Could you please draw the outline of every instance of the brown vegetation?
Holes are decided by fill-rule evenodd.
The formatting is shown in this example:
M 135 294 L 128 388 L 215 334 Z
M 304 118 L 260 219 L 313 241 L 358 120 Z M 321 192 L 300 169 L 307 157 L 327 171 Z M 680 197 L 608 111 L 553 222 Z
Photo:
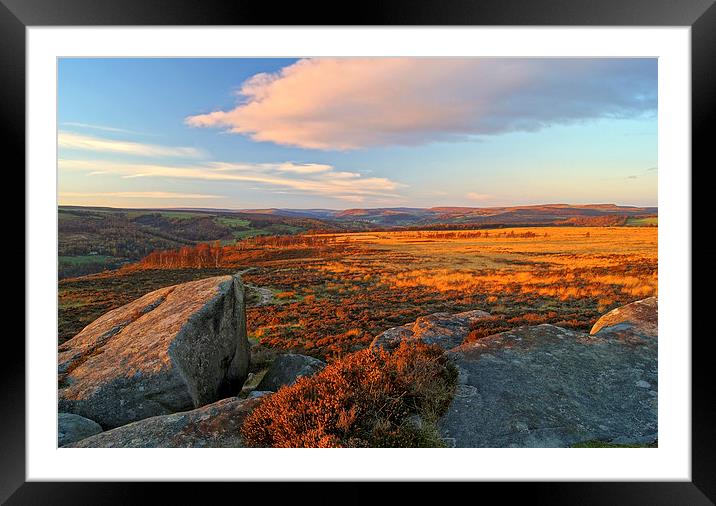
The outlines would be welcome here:
M 321 372 L 310 378 L 300 378 L 295 384 L 281 389 L 264 400 L 247 418 L 242 428 L 242 434 L 248 446 L 271 447 L 416 447 L 440 446 L 440 440 L 435 429 L 437 418 L 447 407 L 454 391 L 456 372 L 449 364 L 442 350 L 422 344 L 409 345 L 403 343 L 393 354 L 380 349 L 367 349 L 347 356 L 330 364 Z M 421 420 L 418 424 L 409 418 L 417 414 Z
M 580 216 L 570 217 L 563 222 L 568 225 L 575 226 L 604 227 L 607 226 L 622 226 L 626 225 L 629 216 L 619 215 L 606 215 L 602 216 Z
M 657 294 L 657 228 L 637 227 L 541 227 L 524 229 L 402 232 L 372 232 L 255 238 L 221 248 L 217 270 L 214 245 L 191 248 L 188 254 L 156 255 L 139 264 L 118 272 L 60 282 L 60 318 L 61 336 L 69 337 L 97 315 L 158 287 L 182 281 L 190 275 L 192 279 L 252 268 L 242 276 L 248 284 L 271 289 L 275 295 L 268 304 L 248 308 L 247 321 L 249 334 L 266 348 L 289 350 L 326 359 L 365 348 L 377 334 L 391 327 L 406 324 L 425 314 L 483 309 L 494 315 L 473 329 L 472 340 L 524 324 L 551 323 L 588 331 L 601 314 L 617 306 Z

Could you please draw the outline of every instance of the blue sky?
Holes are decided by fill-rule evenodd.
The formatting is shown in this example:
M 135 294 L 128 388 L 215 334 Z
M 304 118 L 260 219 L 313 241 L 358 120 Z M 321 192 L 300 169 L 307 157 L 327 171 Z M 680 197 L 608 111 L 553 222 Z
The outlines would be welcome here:
M 59 204 L 124 207 L 305 208 L 484 206 L 548 203 L 612 203 L 632 205 L 657 205 L 657 60 L 380 59 L 61 59 L 58 74 Z

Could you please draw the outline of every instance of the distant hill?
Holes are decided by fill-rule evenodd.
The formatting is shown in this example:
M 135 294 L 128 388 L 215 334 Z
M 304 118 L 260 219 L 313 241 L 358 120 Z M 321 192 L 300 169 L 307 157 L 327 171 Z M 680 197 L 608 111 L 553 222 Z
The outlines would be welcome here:
M 415 226 L 440 224 L 509 225 L 519 224 L 532 225 L 566 223 L 572 217 L 594 217 L 617 216 L 628 218 L 656 217 L 657 207 L 618 206 L 613 204 L 589 204 L 581 205 L 559 204 L 499 207 L 442 207 L 420 208 L 402 207 L 380 208 L 357 208 L 341 210 L 319 209 L 269 209 L 242 211 L 276 216 L 295 217 L 305 217 L 348 224 L 357 224 L 381 226 Z
M 214 209 L 121 209 L 98 207 L 60 206 L 58 210 L 58 249 L 60 278 L 83 275 L 114 268 L 140 259 L 156 249 L 170 249 L 207 242 L 220 241 L 224 244 L 259 235 L 288 235 L 312 231 L 356 231 L 376 229 L 445 229 L 490 228 L 505 226 L 657 226 L 657 207 L 618 206 L 611 204 L 572 205 L 568 204 L 546 204 L 529 206 L 495 207 L 449 207 L 415 208 L 406 207 L 338 210 L 326 209 L 262 209 L 240 210 Z
M 58 210 L 58 238 L 59 278 L 88 274 L 118 267 L 126 263 L 136 261 L 157 249 L 170 249 L 207 242 L 220 241 L 224 243 L 232 243 L 243 238 L 261 235 L 286 235 L 314 230 L 337 231 L 342 229 L 333 224 L 308 217 L 216 210 L 151 210 L 76 207 L 60 206 Z
M 588 225 L 590 217 L 597 226 L 601 220 L 602 224 L 607 224 L 604 218 L 611 217 L 624 221 L 628 218 L 654 218 L 657 214 L 657 207 L 618 206 L 613 204 L 595 204 L 581 205 L 559 204 L 541 205 L 501 207 L 452 207 L 408 208 L 404 207 L 367 209 L 359 208 L 336 211 L 326 210 L 308 210 L 274 209 L 270 210 L 272 215 L 294 216 L 301 213 L 325 220 L 329 220 L 340 223 L 358 224 L 383 227 L 406 227 L 448 225 L 492 226 L 501 225 L 545 225 L 570 224 L 571 219 L 578 218 L 585 222 L 571 223 Z

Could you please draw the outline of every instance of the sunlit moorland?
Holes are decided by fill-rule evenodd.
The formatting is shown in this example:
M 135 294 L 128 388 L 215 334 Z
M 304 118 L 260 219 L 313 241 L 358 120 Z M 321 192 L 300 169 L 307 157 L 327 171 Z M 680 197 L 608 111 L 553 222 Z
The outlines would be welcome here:
M 263 237 L 245 240 L 231 246 L 207 245 L 157 253 L 120 271 L 60 281 L 61 322 L 65 316 L 67 338 L 85 320 L 159 286 L 227 271 L 244 271 L 243 280 L 262 291 L 250 292 L 254 306 L 248 309 L 249 336 L 271 349 L 289 349 L 322 357 L 339 355 L 365 347 L 377 333 L 431 312 L 484 308 L 494 315 L 475 328 L 474 338 L 528 323 L 556 323 L 587 331 L 599 315 L 616 306 L 657 294 L 657 227 L 532 227 L 482 230 L 374 232 Z

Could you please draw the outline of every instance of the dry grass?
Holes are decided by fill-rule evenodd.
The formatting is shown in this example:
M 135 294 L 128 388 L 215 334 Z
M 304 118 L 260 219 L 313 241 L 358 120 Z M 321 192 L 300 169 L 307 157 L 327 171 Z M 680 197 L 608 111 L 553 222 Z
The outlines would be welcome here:
M 483 231 L 477 236 L 464 232 L 465 237 L 454 237 L 456 232 L 385 232 L 335 235 L 337 241 L 355 243 L 385 251 L 388 257 L 408 254 L 414 259 L 409 264 L 376 266 L 344 261 L 327 264 L 323 267 L 333 273 L 381 274 L 381 281 L 397 288 L 423 286 L 442 292 L 466 292 L 530 294 L 551 297 L 561 300 L 591 298 L 599 298 L 604 308 L 624 295 L 635 299 L 657 295 L 657 228 L 597 227 L 546 227 Z
M 246 283 L 272 289 L 276 295 L 271 304 L 248 309 L 247 322 L 250 334 L 258 338 L 264 347 L 290 350 L 323 358 L 338 356 L 364 348 L 380 331 L 412 321 L 419 316 L 439 311 L 456 312 L 480 308 L 495 314 L 495 320 L 474 329 L 474 339 L 494 330 L 515 327 L 525 313 L 534 315 L 529 323 L 553 323 L 587 331 L 601 314 L 615 307 L 658 293 L 657 272 L 657 227 L 534 227 L 450 232 L 365 232 L 269 239 L 225 248 L 221 256 L 223 269 L 237 270 L 254 267 L 243 276 Z M 199 268 L 148 271 L 136 266 L 125 272 L 64 281 L 60 285 L 60 320 L 63 337 L 100 314 L 159 286 L 215 274 L 218 270 Z

